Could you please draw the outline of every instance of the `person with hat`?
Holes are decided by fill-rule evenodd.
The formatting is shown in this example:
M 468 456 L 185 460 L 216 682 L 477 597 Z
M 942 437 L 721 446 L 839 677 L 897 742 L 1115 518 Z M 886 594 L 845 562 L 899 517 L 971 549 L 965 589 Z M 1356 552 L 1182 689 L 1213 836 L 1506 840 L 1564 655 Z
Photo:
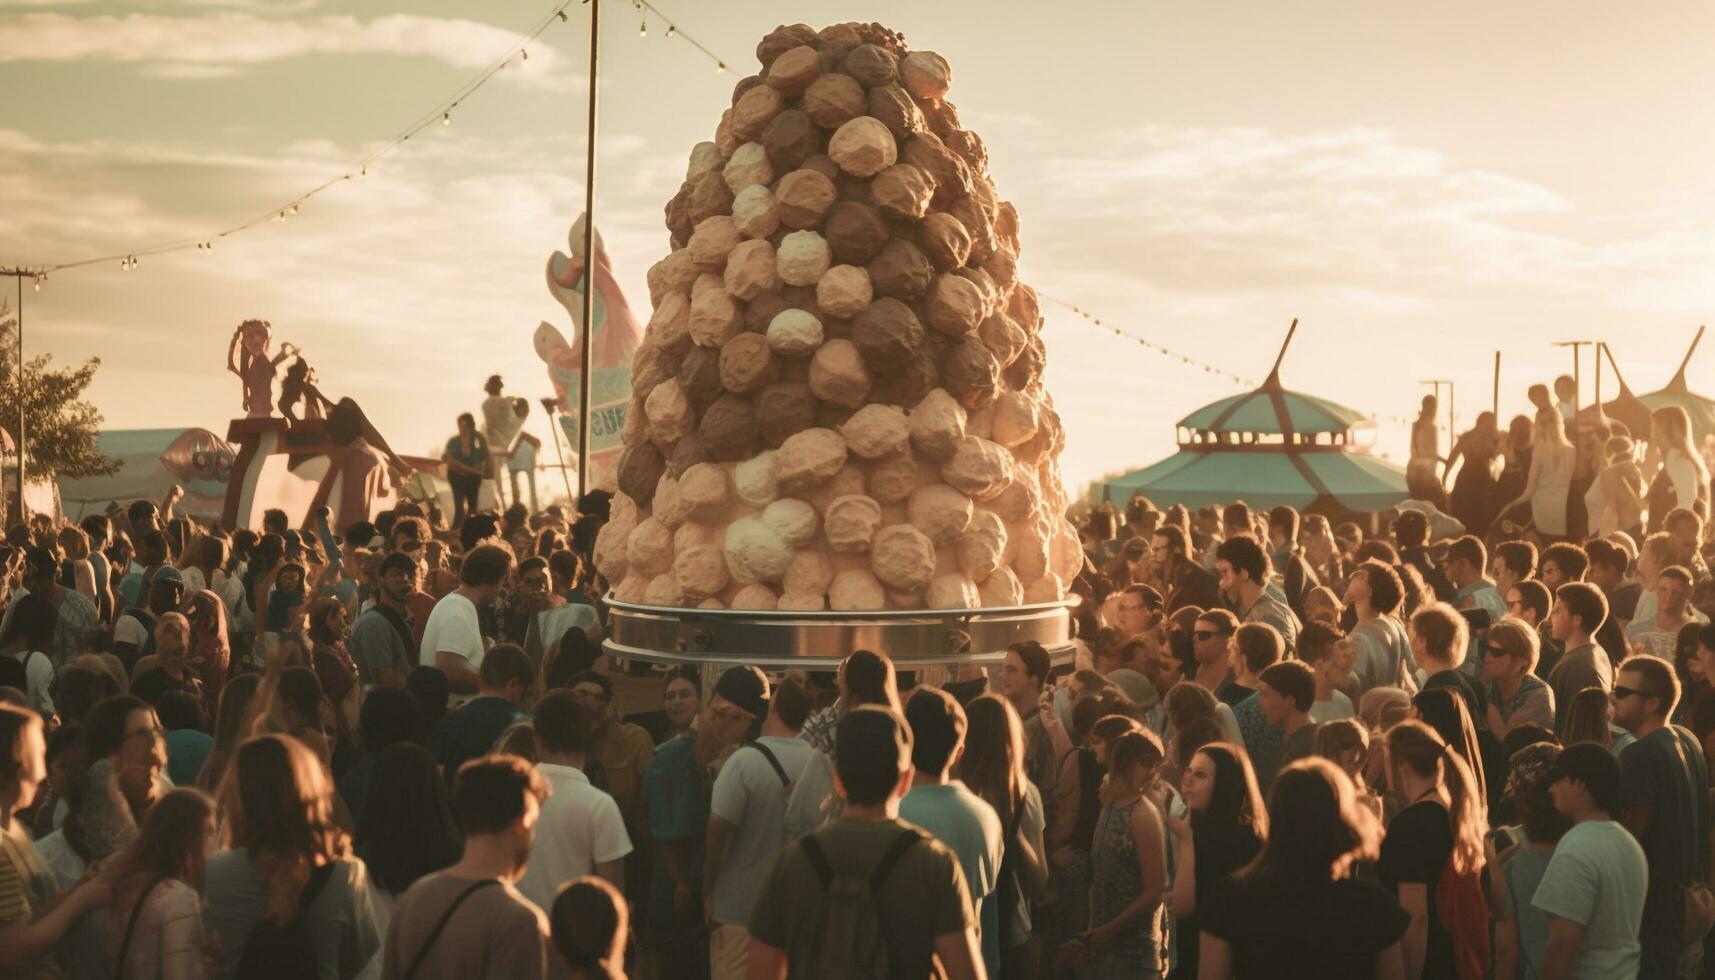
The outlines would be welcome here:
M 393 552 L 382 559 L 374 596 L 374 604 L 359 616 L 348 639 L 348 649 L 357 666 L 361 682 L 367 686 L 381 685 L 400 686 L 410 671 L 415 648 L 409 602 L 418 589 L 422 573 L 421 563 L 404 552 Z
M 183 597 L 184 583 L 180 570 L 169 564 L 162 564 L 154 569 L 149 578 L 145 606 L 135 606 L 128 608 L 115 624 L 113 651 L 130 672 L 139 658 L 153 653 L 155 646 L 155 626 L 158 618 L 167 613 L 177 611 Z
M 715 769 L 730 749 L 747 740 L 754 725 L 768 713 L 769 689 L 767 678 L 758 668 L 740 665 L 729 668 L 719 677 L 693 729 L 659 746 L 642 781 L 650 835 L 658 846 L 647 903 L 646 927 L 657 964 L 656 976 L 693 977 L 707 975 L 709 946 L 704 930 L 703 882 L 704 850 L 711 807 Z
M 1539 976 L 1548 930 L 1546 915 L 1531 904 L 1559 840 L 1572 825 L 1555 807 L 1550 791 L 1549 773 L 1562 748 L 1554 743 L 1536 743 L 1517 750 L 1510 757 L 1504 797 L 1518 821 L 1518 826 L 1499 828 L 1486 838 L 1487 864 L 1498 879 L 1495 889 L 1497 895 L 1495 964 L 1516 961 L 1513 976 Z
M 1620 762 L 1603 745 L 1581 742 L 1561 750 L 1546 776 L 1556 810 L 1573 824 L 1556 846 L 1530 904 L 1547 917 L 1547 937 L 1539 976 L 1547 980 L 1571 977 L 1638 977 L 1641 963 L 1640 931 L 1642 927 L 1649 872 L 1643 847 L 1615 818 L 1624 803 Z

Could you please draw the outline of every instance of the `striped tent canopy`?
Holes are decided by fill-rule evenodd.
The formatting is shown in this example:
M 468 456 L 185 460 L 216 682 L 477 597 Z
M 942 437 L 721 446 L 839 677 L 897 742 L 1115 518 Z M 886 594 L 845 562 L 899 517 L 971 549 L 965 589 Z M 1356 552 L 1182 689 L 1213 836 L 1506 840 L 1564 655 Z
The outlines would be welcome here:
M 1297 326 L 1295 319 L 1267 380 L 1258 389 L 1216 401 L 1185 416 L 1178 424 L 1179 452 L 1150 466 L 1108 481 L 1102 495 L 1121 507 L 1138 493 L 1159 505 L 1212 506 L 1242 500 L 1262 509 L 1282 504 L 1320 513 L 1362 513 L 1385 510 L 1408 498 L 1404 469 L 1368 455 L 1365 438 L 1373 435 L 1373 421 L 1363 413 L 1316 396 L 1286 389 L 1279 379 L 1280 366 Z

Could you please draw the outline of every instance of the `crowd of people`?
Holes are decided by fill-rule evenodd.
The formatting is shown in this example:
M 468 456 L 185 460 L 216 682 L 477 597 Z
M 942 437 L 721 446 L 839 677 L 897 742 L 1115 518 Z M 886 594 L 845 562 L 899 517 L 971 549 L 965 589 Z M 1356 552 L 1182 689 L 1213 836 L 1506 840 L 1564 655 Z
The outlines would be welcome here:
M 831 672 L 704 664 L 657 671 L 602 657 L 604 583 L 588 559 L 608 498 L 592 492 L 577 510 L 468 512 L 449 528 L 437 507 L 409 504 L 335 532 L 324 509 L 295 529 L 283 512 L 233 532 L 175 515 L 176 494 L 65 525 L 41 516 L 8 532 L 0 568 L 0 974 L 25 977 L 328 978 L 618 977 L 1321 978 L 1701 977 L 1714 912 L 1708 751 L 1715 746 L 1715 592 L 1706 540 L 1708 470 L 1694 454 L 1690 483 L 1657 459 L 1667 489 L 1611 528 L 1603 517 L 1545 525 L 1498 505 L 1487 523 L 1456 523 L 1429 507 L 1363 526 L 1289 508 L 1159 509 L 1143 498 L 1082 514 L 1086 552 L 1069 653 L 1018 642 L 998 662 L 931 671 L 859 649 Z M 1565 434 L 1552 405 L 1533 425 Z

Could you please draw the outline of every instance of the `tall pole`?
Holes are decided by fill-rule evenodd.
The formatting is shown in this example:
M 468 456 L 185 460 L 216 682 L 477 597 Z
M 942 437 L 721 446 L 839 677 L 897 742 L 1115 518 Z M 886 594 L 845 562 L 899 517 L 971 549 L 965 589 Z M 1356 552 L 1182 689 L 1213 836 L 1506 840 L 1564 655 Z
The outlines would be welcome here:
M 1501 366 L 1501 350 L 1495 350 L 1494 363 L 1491 412 L 1495 416 L 1497 427 L 1499 424 L 1499 417 L 1498 406 Z
M 1573 400 L 1573 424 L 1576 425 L 1580 402 L 1581 390 L 1581 350 L 1583 346 L 1593 345 L 1594 341 L 1584 340 L 1555 342 L 1554 346 L 1568 347 L 1572 350 L 1574 371 L 1572 375 L 1575 385 Z
M 15 270 L 13 274 L 17 292 L 16 335 L 16 351 L 17 372 L 16 385 L 18 404 L 18 413 L 15 445 L 17 457 L 16 484 L 16 495 L 19 523 L 27 523 L 28 517 L 24 494 L 25 474 L 25 366 L 23 346 L 24 329 L 23 292 L 22 288 L 24 276 L 22 270 Z
M 591 429 L 591 378 L 593 363 L 593 327 L 595 284 L 595 227 L 596 145 L 598 114 L 599 14 L 602 0 L 586 0 L 590 13 L 588 110 L 586 150 L 586 188 L 584 250 L 584 277 L 579 384 L 578 500 L 573 502 L 576 507 L 589 489 Z

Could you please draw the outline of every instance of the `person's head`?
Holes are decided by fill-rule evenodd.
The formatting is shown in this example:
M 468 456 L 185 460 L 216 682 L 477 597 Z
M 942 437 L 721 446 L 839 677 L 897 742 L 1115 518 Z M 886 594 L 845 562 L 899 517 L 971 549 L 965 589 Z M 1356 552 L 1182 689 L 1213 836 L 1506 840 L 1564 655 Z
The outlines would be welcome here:
M 1136 636 L 1150 628 L 1158 618 L 1163 607 L 1163 600 L 1159 592 L 1148 585 L 1134 584 L 1122 589 L 1118 598 L 1118 620 L 1116 624 L 1126 636 Z
M 1284 725 L 1294 719 L 1305 720 L 1316 699 L 1316 679 L 1310 667 L 1300 661 L 1289 660 L 1276 663 L 1259 672 L 1258 706 L 1271 725 Z
M 1407 720 L 1394 725 L 1386 734 L 1391 781 L 1396 789 L 1403 788 L 1406 772 L 1427 785 L 1444 787 L 1450 801 L 1449 813 L 1454 842 L 1451 858 L 1455 872 L 1467 873 L 1475 869 L 1482 858 L 1482 838 L 1487 828 L 1483 808 L 1482 790 L 1466 761 L 1435 729 L 1421 721 Z
M 305 568 L 297 562 L 285 562 L 280 568 L 275 580 L 275 590 L 284 593 L 299 593 L 303 590 L 305 579 Z
M 1571 822 L 1556 809 L 1551 789 L 1550 773 L 1562 749 L 1551 742 L 1539 742 L 1520 748 L 1508 756 L 1508 774 L 1503 797 L 1510 804 L 1524 831 L 1527 840 L 1536 843 L 1556 843 L 1571 826 Z
M 1270 509 L 1268 516 L 1268 532 L 1271 546 L 1277 549 L 1294 546 L 1299 538 L 1300 516 L 1295 508 L 1282 504 Z
M 1381 838 L 1379 823 L 1368 809 L 1359 804 L 1350 778 L 1331 763 L 1321 758 L 1304 758 L 1287 765 L 1276 777 L 1269 791 L 1267 819 L 1269 834 L 1256 858 L 1236 874 L 1242 880 L 1294 885 L 1343 879 L 1354 862 L 1377 857 Z
M 1522 620 L 1507 617 L 1491 626 L 1482 644 L 1483 654 L 1482 676 L 1485 680 L 1497 682 L 1522 678 L 1534 671 L 1540 655 L 1540 639 L 1538 631 Z
M 1017 705 L 1024 703 L 1034 705 L 1046 680 L 1051 664 L 1049 653 L 1036 641 L 1023 641 L 1011 645 L 1002 666 L 1000 681 L 1001 692 Z
M 734 745 L 745 740 L 754 725 L 767 715 L 770 691 L 766 676 L 757 667 L 741 665 L 727 668 L 720 676 L 711 692 L 700 723 L 700 734 L 723 745 Z
M 335 597 L 329 596 L 316 599 L 310 603 L 307 616 L 308 632 L 311 639 L 318 643 L 335 644 L 343 641 L 350 630 L 349 615 L 343 602 Z
M 1634 655 L 1620 664 L 1610 696 L 1613 708 L 1613 722 L 1633 734 L 1665 724 L 1677 706 L 1681 692 L 1680 682 L 1669 663 L 1650 655 Z
M 885 655 L 861 648 L 849 655 L 842 663 L 836 675 L 836 680 L 842 702 L 847 709 L 866 704 L 875 704 L 901 711 L 902 707 L 898 695 L 898 683 L 893 661 Z
M 1318 726 L 1312 741 L 1312 750 L 1315 755 L 1329 760 L 1355 780 L 1360 779 L 1368 757 L 1370 742 L 1370 733 L 1361 720 L 1354 718 L 1342 718 L 1325 722 Z
M 1694 455 L 1691 440 L 1691 427 L 1689 414 L 1683 406 L 1670 405 L 1657 408 L 1651 412 L 1650 427 L 1650 441 L 1660 447 L 1664 453 L 1669 450 L 1677 450 L 1689 456 Z
M 1587 583 L 1571 582 L 1560 586 L 1555 592 L 1556 600 L 1550 619 L 1553 637 L 1564 643 L 1587 643 L 1608 617 L 1608 605 L 1605 597 L 1599 589 Z
M 1673 565 L 1662 570 L 1657 577 L 1655 585 L 1658 599 L 1658 615 L 1677 618 L 1685 614 L 1693 583 L 1692 573 L 1683 566 Z
M 1588 557 L 1582 546 L 1561 542 L 1549 546 L 1543 551 L 1540 561 L 1540 580 L 1552 591 L 1557 590 L 1562 584 L 1580 581 L 1588 565 Z
M 1025 793 L 1024 746 L 1023 727 L 1017 712 L 1007 700 L 994 694 L 982 694 L 965 707 L 966 723 L 964 750 L 954 769 L 955 775 L 975 793 L 1004 814 L 1009 814 Z
M 458 860 L 463 844 L 451 810 L 447 785 L 432 754 L 423 745 L 407 740 L 387 747 L 375 760 L 356 832 L 357 848 L 376 884 L 389 895 L 398 896 L 424 875 L 446 868 Z
M 22 644 L 24 649 L 47 653 L 51 648 L 51 643 L 58 621 L 58 613 L 52 602 L 44 594 L 30 593 L 18 599 L 3 633 L 0 633 L 0 649 L 16 644 Z
M 1205 745 L 1193 754 L 1181 777 L 1180 790 L 1192 815 L 1193 825 L 1208 830 L 1230 831 L 1239 827 L 1249 827 L 1259 839 L 1266 839 L 1266 814 L 1252 765 L 1247 754 L 1241 747 L 1222 742 Z
M 9 705 L 0 705 L 0 817 L 9 825 L 18 810 L 30 806 L 34 801 L 39 787 L 48 778 L 45 759 L 45 736 L 41 717 L 34 712 Z
M 1365 691 L 1359 699 L 1358 714 L 1371 733 L 1383 734 L 1409 716 L 1412 705 L 1410 695 L 1401 688 L 1390 686 L 1382 686 Z
M 1245 623 L 1234 632 L 1231 646 L 1232 664 L 1235 673 L 1247 678 L 1255 678 L 1270 666 L 1280 661 L 1284 654 L 1284 643 L 1278 631 L 1269 623 Z
M 516 704 L 523 704 L 535 681 L 536 675 L 536 664 L 521 647 L 510 643 L 500 643 L 485 653 L 478 671 L 481 691 L 484 695 L 504 698 Z
M 1526 580 L 1515 583 L 1502 593 L 1505 601 L 1509 616 L 1518 618 L 1534 629 L 1547 619 L 1552 605 L 1551 593 L 1540 581 Z
M 917 772 L 927 777 L 944 778 L 962 755 L 968 722 L 964 710 L 952 696 L 937 688 L 920 688 L 910 698 L 906 705 L 905 715 L 912 734 L 912 764 Z
M 570 678 L 568 687 L 571 694 L 583 707 L 588 723 L 593 729 L 606 722 L 610 713 L 613 696 L 613 683 L 611 678 L 597 670 L 589 669 L 580 672 Z
M 674 667 L 668 674 L 663 697 L 663 709 L 673 729 L 683 729 L 689 726 L 700 712 L 702 705 L 702 685 L 700 672 L 696 666 L 687 664 Z
M 623 895 L 611 884 L 601 877 L 591 875 L 574 879 L 561 888 L 550 910 L 551 936 L 555 948 L 566 965 L 575 975 L 623 977 L 625 946 L 629 930 L 629 906 Z
M 1339 622 L 1344 611 L 1344 607 L 1335 591 L 1327 586 L 1318 586 L 1306 593 L 1303 602 L 1304 619 L 1308 622 L 1320 622 L 1335 624 Z
M 318 757 L 299 741 L 288 736 L 271 734 L 252 737 L 237 749 L 232 768 L 219 795 L 229 846 L 243 849 L 262 866 L 268 885 L 267 919 L 281 925 L 292 917 L 304 880 L 301 874 L 322 861 L 344 856 L 349 842 L 334 817 L 332 786 Z
M 1298 637 L 1297 655 L 1314 674 L 1318 681 L 1336 688 L 1344 686 L 1356 661 L 1357 649 L 1355 642 L 1336 626 L 1322 621 L 1314 620 L 1305 624 Z
M 86 740 L 91 760 L 112 759 L 118 768 L 128 768 L 158 774 L 167 763 L 163 738 L 165 733 L 153 708 L 135 696 L 124 694 L 108 698 L 92 707 L 85 719 Z
M 202 703 L 197 696 L 183 690 L 169 690 L 161 693 L 155 704 L 156 711 L 163 727 L 168 732 L 187 730 L 206 731 L 207 725 Z
M 1239 626 L 1237 619 L 1231 612 L 1223 609 L 1213 609 L 1205 612 L 1197 619 L 1192 633 L 1194 656 L 1199 665 L 1227 664 L 1232 638 Z
M 769 700 L 768 715 L 782 727 L 794 733 L 800 732 L 814 707 L 810 693 L 798 678 L 788 676 L 775 685 Z
M 1260 589 L 1266 582 L 1269 569 L 1269 560 L 1267 554 L 1254 537 L 1247 533 L 1241 533 L 1228 538 L 1217 546 L 1215 566 L 1221 590 L 1230 597 L 1239 597 L 1243 591 Z
M 1565 421 L 1558 411 L 1551 407 L 1537 411 L 1532 429 L 1532 442 L 1538 451 L 1548 451 L 1571 448 L 1571 443 L 1566 434 Z
M 1449 604 L 1435 601 L 1418 609 L 1410 618 L 1410 636 L 1413 652 L 1420 666 L 1432 673 L 1440 670 L 1455 669 L 1461 666 L 1466 658 L 1469 639 L 1468 628 L 1463 616 Z
M 149 808 L 142 821 L 136 838 L 117 859 L 117 865 L 124 873 L 179 881 L 200 887 L 206 862 L 213 854 L 217 832 L 215 803 L 212 797 L 197 788 L 177 788 L 166 793 Z
M 381 598 L 395 605 L 404 605 L 419 590 L 422 574 L 422 566 L 418 560 L 402 552 L 391 552 L 382 559 L 379 571 L 378 591 Z
M 1417 719 L 1431 727 L 1469 767 L 1475 786 L 1480 788 L 1486 786 L 1486 773 L 1473 719 L 1465 699 L 1452 688 L 1444 686 L 1422 690 L 1413 699 L 1413 706 Z
M 1468 534 L 1454 540 L 1448 545 L 1444 561 L 1445 572 L 1456 587 L 1463 587 L 1481 579 L 1487 570 L 1487 554 L 1482 539 Z
M 158 616 L 178 609 L 184 597 L 184 584 L 182 576 L 177 568 L 163 565 L 154 571 L 150 581 L 147 604 L 150 611 Z
M 582 579 L 584 572 L 582 561 L 575 552 L 561 548 L 550 552 L 548 563 L 552 584 L 555 589 L 559 590 L 573 587 Z M 544 530 L 543 536 L 554 533 L 550 530 Z
M 849 806 L 873 807 L 895 802 L 907 792 L 911 782 L 913 749 L 911 729 L 902 717 L 884 705 L 861 705 L 847 712 L 836 727 L 834 769 L 836 790 Z
M 1186 559 L 1191 551 L 1189 537 L 1183 526 L 1169 523 L 1158 527 L 1152 533 L 1150 545 L 1150 557 L 1157 566 L 1164 567 Z
M 1396 571 L 1390 565 L 1375 559 L 1366 559 L 1355 567 L 1349 580 L 1344 600 L 1349 605 L 1361 604 L 1376 614 L 1391 615 L 1399 609 L 1404 597 L 1404 588 Z
M 465 555 L 459 571 L 461 587 L 481 601 L 485 602 L 493 598 L 510 573 L 512 566 L 512 555 L 508 549 L 499 545 L 488 544 L 476 546 Z
M 91 551 L 100 551 L 108 547 L 112 539 L 112 528 L 109 518 L 101 514 L 86 515 L 77 525 L 83 530 Z
M 1402 512 L 1390 522 L 1390 530 L 1400 549 L 1423 548 L 1428 542 L 1429 527 L 1427 517 L 1422 513 L 1411 509 Z
M 1664 519 L 1663 528 L 1672 543 L 1675 560 L 1684 563 L 1689 563 L 1696 554 L 1702 537 L 1703 519 L 1690 509 L 1681 507 L 1670 511 Z
M 1606 747 L 1612 744 L 1613 703 L 1610 693 L 1598 687 L 1592 686 L 1579 691 L 1569 700 L 1559 733 L 1561 743 L 1567 745 L 1587 741 L 1596 742 Z
M 422 710 L 417 700 L 401 688 L 386 686 L 372 688 L 364 697 L 359 709 L 358 726 L 359 741 L 364 751 L 378 753 L 395 744 L 421 740 L 426 733 Z
M 1674 543 L 1666 532 L 1657 532 L 1646 537 L 1640 547 L 1637 562 L 1637 571 L 1642 582 L 1647 583 L 1653 582 L 1662 569 L 1674 564 L 1676 559 Z
M 1254 515 L 1249 505 L 1241 500 L 1227 505 L 1221 511 L 1221 525 L 1224 536 L 1229 537 L 1242 533 L 1249 534 L 1254 532 Z
M 459 414 L 456 420 L 457 429 L 460 435 L 468 437 L 475 434 L 476 428 L 474 416 L 468 412 Z
M 497 374 L 489 376 L 484 385 L 484 389 L 485 393 L 491 396 L 496 396 L 500 395 L 503 389 L 503 380 L 501 376 Z
M 1120 734 L 1109 742 L 1107 752 L 1110 780 L 1119 780 L 1142 792 L 1151 787 L 1165 758 L 1165 750 L 1158 736 L 1152 730 L 1139 726 Z
M 1617 587 L 1623 582 L 1630 560 L 1625 551 L 1611 541 L 1599 538 L 1588 541 L 1584 546 L 1588 561 L 1584 579 L 1607 592 Z
M 1535 545 L 1527 541 L 1515 540 L 1501 542 L 1495 546 L 1493 560 L 1491 564 L 1491 573 L 1498 589 L 1504 596 L 1507 589 L 1517 582 L 1532 578 L 1536 570 L 1538 555 Z
M 1548 771 L 1549 788 L 1556 810 L 1563 816 L 1572 821 L 1605 815 L 1609 818 L 1617 818 L 1624 803 L 1622 776 L 1619 760 L 1604 746 L 1589 742 L 1567 745 L 1560 751 Z
M 465 762 L 458 770 L 453 789 L 453 809 L 460 830 L 466 838 L 468 852 L 472 841 L 487 838 L 512 857 L 513 878 L 522 873 L 529 856 L 540 806 L 550 793 L 548 784 L 534 767 L 516 756 L 488 755 Z
M 584 757 L 589 750 L 592 737 L 592 715 L 581 697 L 572 691 L 556 690 L 549 692 L 538 701 L 532 712 L 532 722 L 539 747 L 539 754 L 578 758 Z

